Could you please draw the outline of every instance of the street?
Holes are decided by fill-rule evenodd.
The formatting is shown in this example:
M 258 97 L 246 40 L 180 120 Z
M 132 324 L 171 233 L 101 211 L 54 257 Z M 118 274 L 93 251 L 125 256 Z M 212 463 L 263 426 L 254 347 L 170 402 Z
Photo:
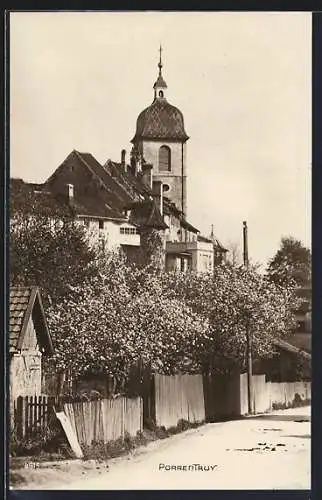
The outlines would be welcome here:
M 281 410 L 268 414 L 227 422 L 207 424 L 197 429 L 193 429 L 165 440 L 150 444 L 145 448 L 138 450 L 133 456 L 120 458 L 109 462 L 109 471 L 93 476 L 88 476 L 76 482 L 54 486 L 55 489 L 103 490 L 136 489 L 310 489 L 310 406 L 295 409 Z

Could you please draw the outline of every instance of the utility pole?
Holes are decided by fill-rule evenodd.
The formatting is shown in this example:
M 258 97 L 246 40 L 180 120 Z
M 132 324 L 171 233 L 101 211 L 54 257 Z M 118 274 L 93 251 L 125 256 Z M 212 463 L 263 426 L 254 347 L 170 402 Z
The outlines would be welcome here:
M 253 415 L 253 406 L 252 401 L 253 397 L 252 362 L 252 340 L 249 327 L 249 320 L 247 317 L 246 329 L 247 351 L 247 382 L 248 404 L 248 413 Z M 247 222 L 243 220 L 243 255 L 244 265 L 247 270 L 249 265 L 248 250 L 248 231 Z

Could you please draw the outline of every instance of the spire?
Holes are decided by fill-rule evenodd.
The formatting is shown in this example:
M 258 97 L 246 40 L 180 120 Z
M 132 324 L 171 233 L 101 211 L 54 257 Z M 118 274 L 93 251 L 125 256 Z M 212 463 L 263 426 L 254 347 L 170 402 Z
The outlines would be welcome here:
M 214 230 L 214 226 L 212 223 L 211 228 L 210 238 L 213 242 L 215 239 Z
M 162 66 L 163 68 L 162 61 L 162 47 L 160 43 L 159 53 L 160 51 L 160 56 L 158 65 L 159 69 L 159 76 L 162 76 Z
M 159 64 L 158 62 L 159 73 L 158 77 L 153 87 L 155 92 L 155 99 L 160 97 L 160 99 L 164 98 L 164 91 L 167 87 L 167 85 L 163 78 L 162 73 L 162 66 L 163 68 L 162 59 L 162 53 L 163 49 L 160 43 L 159 52 Z

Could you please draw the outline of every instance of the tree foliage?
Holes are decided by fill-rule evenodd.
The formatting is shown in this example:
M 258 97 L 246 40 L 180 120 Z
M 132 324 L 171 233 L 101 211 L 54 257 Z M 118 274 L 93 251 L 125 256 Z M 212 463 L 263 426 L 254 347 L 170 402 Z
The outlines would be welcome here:
M 69 286 L 76 286 L 93 277 L 98 272 L 95 262 L 95 251 L 89 245 L 83 228 L 70 217 L 62 215 L 58 222 L 43 214 L 32 216 L 19 211 L 15 213 L 11 220 L 10 231 L 10 282 L 14 285 L 35 285 L 39 286 L 45 299 L 49 297 L 54 302 L 59 301 L 69 290 Z
M 156 233 L 151 240 L 145 235 L 146 246 L 151 249 L 146 265 L 137 266 L 129 263 L 121 252 L 108 252 L 90 247 L 85 232 L 68 213 L 56 213 L 55 221 L 51 211 L 40 210 L 34 199 L 21 190 L 12 207 L 11 231 L 11 284 L 39 285 L 45 295 L 51 295 L 50 304 L 44 304 L 55 349 L 53 362 L 57 370 L 67 370 L 75 376 L 94 374 L 110 374 L 118 380 L 126 380 L 134 364 L 140 364 L 160 373 L 215 371 L 224 372 L 236 367 L 244 368 L 246 359 L 246 331 L 253 337 L 253 358 L 270 356 L 274 351 L 274 338 L 285 336 L 293 327 L 294 291 L 293 282 L 272 279 L 272 272 L 265 276 L 258 273 L 256 268 L 231 265 L 218 265 L 212 274 L 163 272 L 160 263 L 161 239 Z M 153 253 L 151 242 L 158 242 L 157 252 Z
M 279 284 L 286 284 L 294 281 L 297 286 L 301 286 L 308 285 L 311 280 L 311 251 L 303 245 L 301 241 L 289 236 L 281 239 L 280 247 L 273 258 L 270 260 L 267 271 L 270 280 Z
M 76 376 L 90 373 L 112 375 L 119 379 L 127 377 L 133 364 L 140 362 L 162 373 L 174 373 L 181 370 L 197 368 L 194 358 L 194 345 L 202 339 L 207 329 L 207 323 L 196 314 L 184 303 L 175 298 L 163 297 L 162 287 L 158 285 L 157 271 L 152 267 L 143 271 L 128 267 L 123 256 L 115 252 L 105 256 L 100 276 L 83 286 L 74 288 L 68 297 L 59 304 L 50 308 L 48 312 L 50 328 L 54 338 L 55 346 L 54 362 L 59 370 L 67 369 Z
M 252 269 L 247 270 L 241 267 L 217 266 L 215 274 L 175 273 L 165 273 L 152 265 L 143 269 L 128 265 L 122 254 L 110 253 L 101 262 L 100 275 L 83 286 L 75 287 L 62 303 L 49 309 L 49 321 L 55 344 L 56 352 L 54 360 L 59 370 L 67 369 L 75 375 L 98 374 L 112 375 L 119 379 L 127 379 L 133 364 L 141 363 L 157 372 L 168 374 L 180 372 L 223 371 L 245 366 L 246 342 L 246 328 L 253 337 L 254 357 L 270 356 L 274 351 L 274 338 L 286 335 L 293 324 L 292 308 L 293 295 L 291 289 L 275 285 Z
M 267 278 L 257 272 L 256 268 L 245 269 L 241 266 L 222 265 L 215 268 L 213 274 L 168 274 L 164 276 L 170 295 L 178 295 L 197 313 L 209 320 L 211 333 L 206 343 L 206 350 L 199 353 L 202 364 L 213 371 L 227 371 L 233 367 L 246 368 L 246 347 L 247 331 L 251 335 L 253 342 L 253 359 L 272 355 L 275 351 L 275 339 L 287 335 L 294 326 L 294 316 L 292 311 L 297 301 L 294 296 L 294 290 L 292 286 L 282 287 L 269 282 Z

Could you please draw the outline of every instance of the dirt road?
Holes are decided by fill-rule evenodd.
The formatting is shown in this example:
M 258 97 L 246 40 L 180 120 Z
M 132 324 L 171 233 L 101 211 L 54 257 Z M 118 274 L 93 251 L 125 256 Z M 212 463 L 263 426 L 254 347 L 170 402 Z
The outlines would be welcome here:
M 53 487 L 57 489 L 101 490 L 136 489 L 310 489 L 310 407 L 278 411 L 272 414 L 221 423 L 208 424 L 149 446 L 132 457 L 124 457 L 111 462 L 108 471 L 94 477 L 87 477 L 78 481 Z

